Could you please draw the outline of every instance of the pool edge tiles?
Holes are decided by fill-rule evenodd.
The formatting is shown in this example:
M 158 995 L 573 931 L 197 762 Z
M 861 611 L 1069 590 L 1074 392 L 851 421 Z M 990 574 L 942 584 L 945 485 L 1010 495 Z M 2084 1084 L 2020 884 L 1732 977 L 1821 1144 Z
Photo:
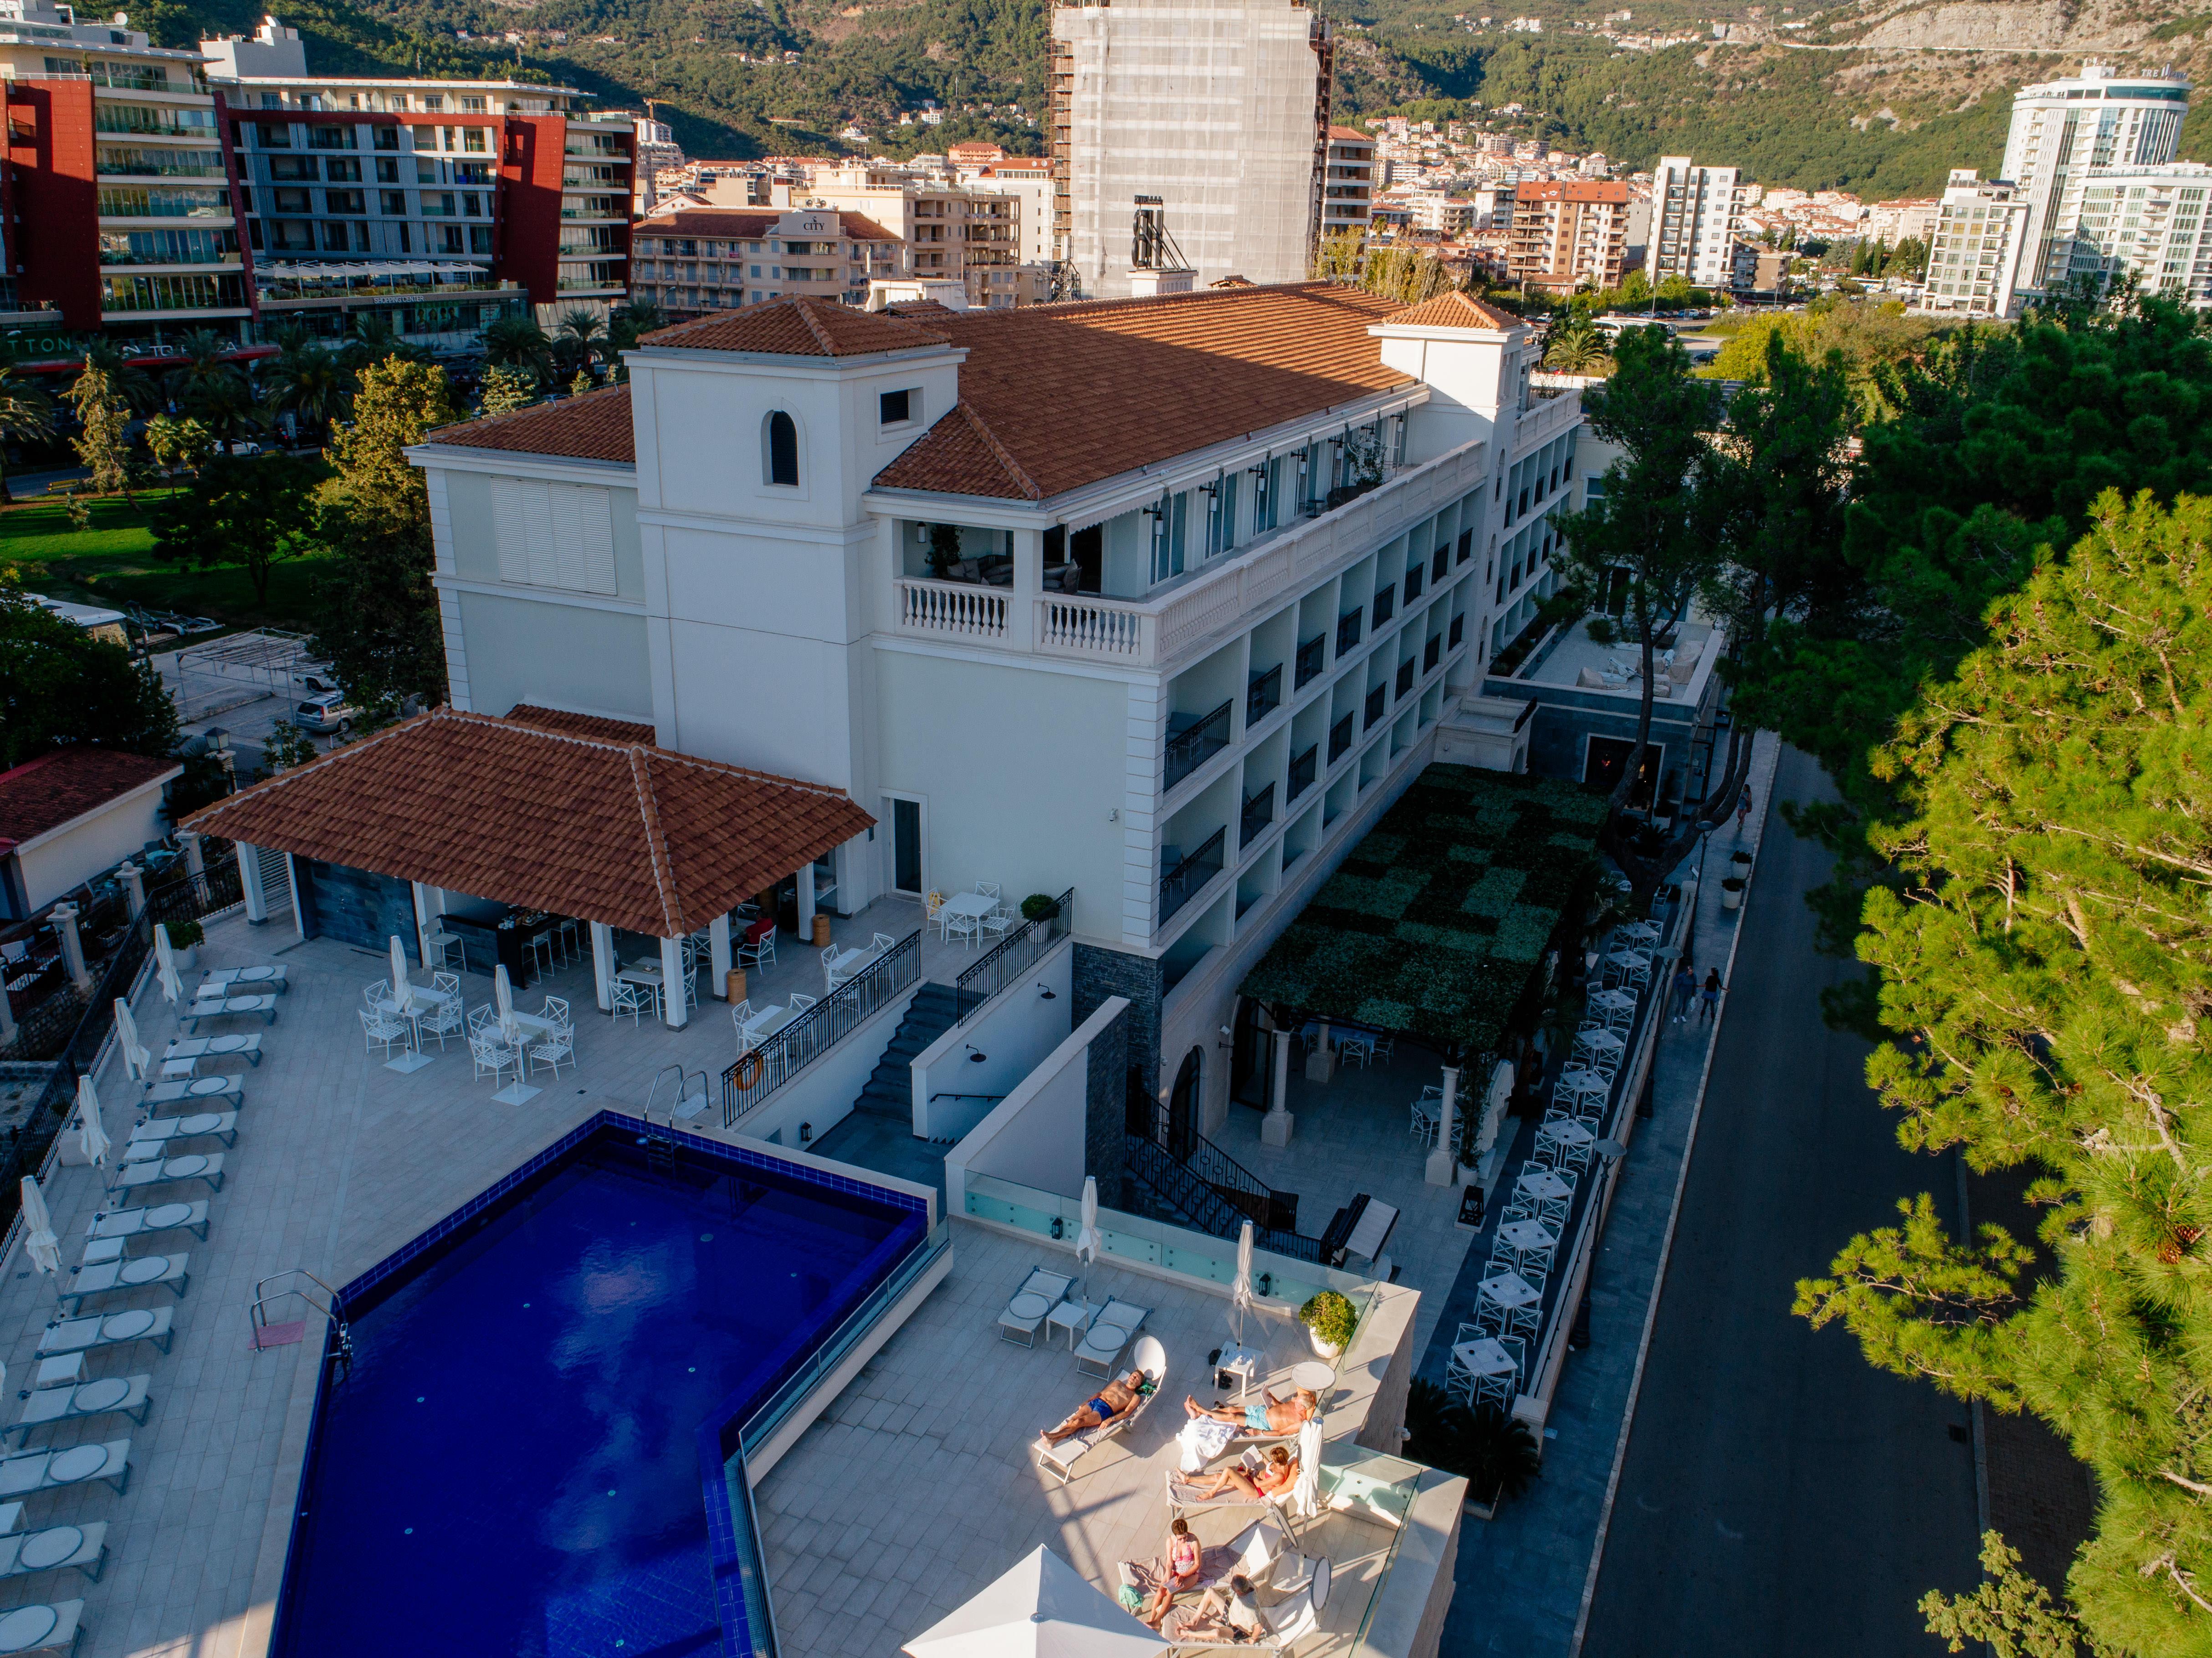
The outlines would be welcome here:
M 625 1112 L 602 1108 L 343 1284 L 337 1294 L 349 1320 L 367 1315 L 416 1266 L 430 1265 L 443 1247 L 510 1202 L 527 1200 L 526 1186 L 554 1176 L 600 1135 L 642 1145 L 647 1136 L 673 1146 L 695 1169 L 702 1162 L 729 1175 L 761 1174 L 829 1199 L 856 1198 L 894 1214 L 890 1232 L 839 1284 L 824 1307 L 850 1306 L 842 1317 L 799 1325 L 710 1411 L 694 1433 L 701 1464 L 710 1580 L 705 1587 L 719 1624 L 719 1649 L 726 1658 L 772 1658 L 776 1648 L 772 1617 L 741 1448 L 745 1430 L 769 1406 L 779 1406 L 779 1423 L 817 1394 L 841 1361 L 904 1301 L 933 1261 L 950 1254 L 950 1224 L 931 1226 L 927 1196 L 843 1175 L 809 1160 L 803 1162 L 647 1123 Z M 337 1351 L 337 1330 L 325 1330 L 267 1649 L 271 1655 L 289 1650 L 298 1606 L 304 1527 L 311 1509 Z M 731 1491 L 732 1469 L 742 1494 Z

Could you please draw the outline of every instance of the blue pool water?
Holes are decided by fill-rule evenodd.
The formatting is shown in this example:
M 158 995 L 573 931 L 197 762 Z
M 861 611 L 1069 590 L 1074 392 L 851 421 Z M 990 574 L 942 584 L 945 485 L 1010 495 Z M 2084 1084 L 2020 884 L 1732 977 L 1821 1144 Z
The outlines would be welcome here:
M 735 1446 L 733 1430 L 921 1242 L 925 1218 L 909 1199 L 690 1151 L 673 1165 L 648 1163 L 631 1128 L 605 1124 L 371 1287 L 347 1295 L 356 1354 L 349 1373 L 325 1383 L 284 1589 L 277 1650 L 302 1658 L 387 1658 L 394 1653 L 516 1655 L 518 1658 L 674 1658 L 720 1649 L 708 1540 L 709 1445 Z

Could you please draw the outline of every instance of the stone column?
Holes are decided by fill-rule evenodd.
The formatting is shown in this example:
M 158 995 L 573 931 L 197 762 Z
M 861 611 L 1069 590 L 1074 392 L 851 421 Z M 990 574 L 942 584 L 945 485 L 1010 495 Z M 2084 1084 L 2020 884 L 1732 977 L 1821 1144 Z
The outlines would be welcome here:
M 1449 1187 L 1457 1183 L 1457 1164 L 1454 1148 L 1456 1090 L 1460 1072 L 1457 1067 L 1443 1068 L 1443 1092 L 1438 1117 L 1438 1134 L 1437 1145 L 1426 1161 L 1425 1181 L 1430 1185 Z
M 1319 1022 L 1315 1044 L 1309 1051 L 1305 1062 L 1305 1076 L 1310 1082 L 1324 1085 L 1332 1081 L 1335 1060 L 1330 1040 L 1332 1027 L 1327 1021 Z
M 660 961 L 663 984 L 662 1012 L 664 1020 L 671 1028 L 681 1029 L 688 1023 L 688 1003 L 684 990 L 684 966 L 682 939 L 663 938 L 659 940 Z
M 134 863 L 127 859 L 117 868 L 117 875 L 123 883 L 126 892 L 128 914 L 135 920 L 145 909 L 144 872 Z
M 66 974 L 80 991 L 90 991 L 93 981 L 85 963 L 78 926 L 79 909 L 72 903 L 57 903 L 50 913 L 49 923 L 60 942 Z
M 268 919 L 263 883 L 259 848 L 240 841 L 236 847 L 246 918 L 251 925 L 265 923 Z
M 592 921 L 588 923 L 593 965 L 597 1005 L 602 1012 L 610 1012 L 612 1007 L 612 988 L 615 969 L 612 929 L 605 924 Z
M 1270 1106 L 1261 1124 L 1261 1143 L 1276 1146 L 1286 1145 L 1291 1139 L 1295 1124 L 1294 1116 L 1285 1108 L 1291 1060 L 1291 1032 L 1284 1029 L 1273 1032 L 1273 1058 Z
M 210 895 L 205 878 L 204 856 L 202 835 L 199 831 L 179 830 L 176 837 L 182 853 L 187 873 L 196 896 L 204 903 L 208 901 Z
M 708 926 L 710 991 L 715 998 L 726 999 L 727 975 L 732 965 L 732 955 L 730 915 L 726 912 L 714 917 Z
M 811 944 L 816 908 L 813 865 L 811 861 L 798 871 L 796 875 L 798 927 L 801 943 Z

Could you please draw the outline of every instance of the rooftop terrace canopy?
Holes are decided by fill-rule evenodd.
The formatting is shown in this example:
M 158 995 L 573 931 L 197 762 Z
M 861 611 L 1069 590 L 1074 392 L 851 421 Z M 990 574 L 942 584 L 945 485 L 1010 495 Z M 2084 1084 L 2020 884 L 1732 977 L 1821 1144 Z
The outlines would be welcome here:
M 1441 763 L 1427 767 L 1283 933 L 1242 986 L 1244 995 L 1324 1018 L 1400 1032 L 1437 1046 L 1477 1053 L 1494 1048 L 1576 888 L 1590 866 L 1605 810 L 1605 795 L 1576 784 Z
M 573 722 L 605 729 L 550 730 L 530 723 L 441 708 L 391 726 L 199 811 L 184 826 L 246 843 L 662 938 L 682 938 L 870 827 L 873 820 L 839 790 L 653 748 L 617 722 Z

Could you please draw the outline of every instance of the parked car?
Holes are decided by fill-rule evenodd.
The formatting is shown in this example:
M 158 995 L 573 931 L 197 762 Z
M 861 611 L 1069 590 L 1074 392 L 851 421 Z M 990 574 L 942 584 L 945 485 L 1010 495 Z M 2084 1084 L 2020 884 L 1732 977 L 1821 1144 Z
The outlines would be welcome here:
M 313 734 L 326 734 L 349 731 L 357 714 L 340 692 L 328 690 L 299 702 L 292 720 L 298 728 Z

